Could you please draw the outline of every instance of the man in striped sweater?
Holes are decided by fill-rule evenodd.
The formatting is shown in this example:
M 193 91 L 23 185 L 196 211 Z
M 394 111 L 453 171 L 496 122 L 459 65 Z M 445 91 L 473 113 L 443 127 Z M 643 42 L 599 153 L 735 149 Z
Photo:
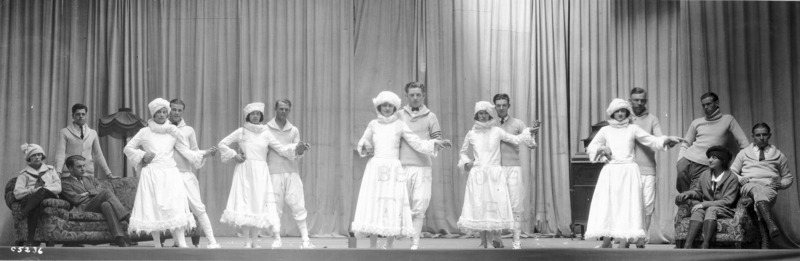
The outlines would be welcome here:
M 414 150 L 410 146 L 405 140 L 402 139 L 400 149 L 400 160 L 402 165 L 406 172 L 412 215 L 412 221 L 415 231 L 412 241 L 411 249 L 414 250 L 418 249 L 421 232 L 426 212 L 430 202 L 431 196 L 432 170 L 432 162 L 430 157 Z M 436 139 L 441 139 L 441 131 L 438 120 L 435 114 L 428 109 L 424 104 L 427 91 L 426 87 L 423 83 L 417 82 L 410 82 L 405 87 L 406 96 L 409 102 L 400 112 L 400 117 L 419 138 L 423 140 Z
M 777 195 L 777 190 L 788 189 L 793 182 L 793 176 L 789 169 L 788 158 L 773 145 L 769 144 L 769 140 L 771 136 L 771 128 L 765 123 L 758 123 L 753 126 L 752 130 L 753 144 L 740 151 L 737 155 L 732 164 L 730 169 L 738 178 L 741 185 L 741 194 L 751 196 L 756 203 L 756 209 L 761 217 L 761 221 L 767 225 L 770 237 L 774 237 L 779 236 L 780 232 L 771 215 L 771 207 L 775 202 Z
M 705 153 L 710 147 L 719 145 L 724 146 L 728 143 L 728 138 L 732 136 L 738 144 L 740 149 L 745 149 L 749 144 L 747 137 L 736 120 L 729 114 L 720 113 L 718 97 L 714 92 L 704 93 L 700 98 L 705 115 L 705 117 L 696 119 L 692 122 L 687 131 L 685 137 L 686 142 L 682 144 L 679 154 L 679 160 L 676 166 L 678 172 L 676 187 L 679 193 L 687 191 L 696 180 L 700 177 L 701 173 L 708 169 L 708 160 Z

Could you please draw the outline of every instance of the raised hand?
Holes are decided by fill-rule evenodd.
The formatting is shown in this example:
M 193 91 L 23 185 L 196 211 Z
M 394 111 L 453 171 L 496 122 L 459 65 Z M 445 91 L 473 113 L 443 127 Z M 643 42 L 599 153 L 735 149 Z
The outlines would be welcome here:
M 537 135 L 540 128 L 542 124 L 543 123 L 539 120 L 534 120 L 532 123 L 531 130 L 531 134 L 533 135 Z
M 310 145 L 308 143 L 300 142 L 299 142 L 296 147 L 295 149 L 297 155 L 301 155 L 310 148 Z
M 208 149 L 208 153 L 212 155 L 212 156 L 217 154 L 218 149 L 216 146 L 212 146 L 212 147 Z
M 435 143 L 435 147 L 437 150 L 445 148 L 448 148 L 452 145 L 450 140 L 444 139 L 446 140 L 436 140 Z

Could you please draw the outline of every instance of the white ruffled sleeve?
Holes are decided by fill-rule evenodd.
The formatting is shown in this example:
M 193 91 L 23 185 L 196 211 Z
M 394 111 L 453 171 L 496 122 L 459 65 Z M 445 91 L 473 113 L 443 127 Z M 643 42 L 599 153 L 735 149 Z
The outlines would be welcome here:
M 402 130 L 401 131 L 402 138 L 406 140 L 409 145 L 415 150 L 421 153 L 431 156 L 436 157 L 437 155 L 437 151 L 435 147 L 435 142 L 438 140 L 423 140 L 418 137 L 403 121 L 397 121 L 401 126 Z
M 360 139 L 357 145 L 357 151 L 361 157 L 366 157 L 367 155 L 366 151 L 363 151 L 364 147 L 365 146 L 369 146 L 367 147 L 373 148 L 374 144 L 372 144 L 372 138 L 374 134 L 373 127 L 375 123 L 374 119 L 368 125 L 364 133 Z
M 469 156 L 471 144 L 470 136 L 471 138 L 472 131 L 469 131 L 464 138 L 462 146 L 459 152 L 459 160 L 457 165 L 460 170 L 465 171 L 465 165 L 468 163 L 472 163 L 473 161 Z
M 205 163 L 204 150 L 191 150 L 189 140 L 176 130 L 175 136 L 177 139 L 174 149 L 183 156 L 192 164 L 193 168 L 198 169 L 202 167 Z
M 605 157 L 598 159 L 597 156 L 598 152 L 606 147 L 606 131 L 605 133 L 607 127 L 602 127 L 596 134 L 586 149 L 589 156 L 589 160 L 594 163 L 597 162 L 605 162 L 609 160 Z
M 666 150 L 669 148 L 665 144 L 668 136 L 654 136 L 648 133 L 636 125 L 631 125 L 634 129 L 633 133 L 637 141 L 643 145 L 650 147 L 656 150 Z
M 230 145 L 237 142 L 242 139 L 243 133 L 243 128 L 239 128 L 233 132 L 219 142 L 217 146 L 220 152 L 222 162 L 227 162 L 235 157 L 238 153 L 234 150 L 230 148 Z
M 517 145 L 523 144 L 530 147 L 536 146 L 536 144 L 532 137 L 530 132 L 530 128 L 524 128 L 520 134 L 516 135 L 511 134 L 507 132 L 501 128 L 497 127 L 493 127 L 493 129 L 496 128 L 499 130 L 501 140 L 510 143 Z
M 143 128 L 129 141 L 127 143 L 123 150 L 123 152 L 131 162 L 138 173 L 143 166 L 142 165 L 143 158 L 147 152 L 139 148 L 145 137 L 149 132 L 149 128 Z

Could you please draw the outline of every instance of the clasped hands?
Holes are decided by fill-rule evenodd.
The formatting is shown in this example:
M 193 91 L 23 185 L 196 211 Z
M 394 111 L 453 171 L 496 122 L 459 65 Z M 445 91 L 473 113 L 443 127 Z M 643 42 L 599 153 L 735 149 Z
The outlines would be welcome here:
M 215 155 L 217 151 L 218 150 L 216 146 L 213 146 L 207 150 L 202 151 L 203 157 L 210 157 Z M 142 160 L 143 163 L 148 164 L 155 158 L 156 154 L 152 152 L 146 152 Z
M 452 145 L 451 141 L 449 139 L 441 140 L 436 139 L 435 141 L 434 139 L 434 147 L 437 151 L 438 150 L 446 148 L 450 148 Z M 365 142 L 362 146 L 362 150 L 369 156 L 373 156 L 374 154 L 374 148 L 371 143 L 367 142 Z
M 530 129 L 531 136 L 532 135 L 537 135 L 542 124 L 543 123 L 539 120 L 534 120 Z

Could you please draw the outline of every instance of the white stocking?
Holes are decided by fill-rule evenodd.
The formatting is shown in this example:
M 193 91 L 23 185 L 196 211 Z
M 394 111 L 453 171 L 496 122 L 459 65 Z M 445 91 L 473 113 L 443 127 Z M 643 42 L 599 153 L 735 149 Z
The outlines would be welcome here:
M 160 233 L 159 231 L 153 231 L 152 233 L 151 231 L 152 238 L 153 236 L 154 246 L 156 248 L 161 248 Z
M 209 219 L 207 214 L 205 213 L 204 213 L 198 216 L 198 222 L 210 244 L 215 244 L 217 243 L 214 236 L 212 227 Z
M 303 241 L 309 241 L 308 229 L 306 220 L 299 220 L 301 221 L 297 221 L 298 227 L 299 228 L 301 237 Z
M 182 228 L 179 228 L 171 230 L 173 237 L 174 240 L 177 241 L 179 247 L 184 248 L 188 247 L 187 246 L 187 243 L 186 243 L 184 231 L 186 231 Z

